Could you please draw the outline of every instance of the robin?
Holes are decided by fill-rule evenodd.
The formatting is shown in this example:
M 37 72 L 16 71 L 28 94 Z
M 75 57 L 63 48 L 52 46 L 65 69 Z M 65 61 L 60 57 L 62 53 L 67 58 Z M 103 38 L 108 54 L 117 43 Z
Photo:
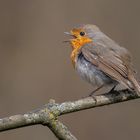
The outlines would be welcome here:
M 124 87 L 126 89 L 128 89 L 135 92 L 140 95 L 140 86 L 138 82 L 135 77 L 135 72 L 132 65 L 130 53 L 129 54 L 128 50 L 120 46 L 106 35 L 95 25 L 86 24 L 84 25 L 80 25 L 72 29 L 69 33 L 65 32 L 73 37 L 69 41 L 72 47 L 71 59 L 74 67 L 81 77 L 92 85 L 97 87 L 91 94 L 91 95 L 97 91 L 98 90 L 106 86 L 109 86 L 111 90 L 115 90 L 116 86 L 120 85 Z

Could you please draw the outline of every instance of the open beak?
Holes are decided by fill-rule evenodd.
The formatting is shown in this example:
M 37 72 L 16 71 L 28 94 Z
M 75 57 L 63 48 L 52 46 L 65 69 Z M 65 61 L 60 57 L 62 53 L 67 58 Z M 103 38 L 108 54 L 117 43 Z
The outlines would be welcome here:
M 65 32 L 63 33 L 69 36 L 74 37 L 70 32 Z M 63 41 L 65 43 L 70 43 L 72 39 L 67 40 Z

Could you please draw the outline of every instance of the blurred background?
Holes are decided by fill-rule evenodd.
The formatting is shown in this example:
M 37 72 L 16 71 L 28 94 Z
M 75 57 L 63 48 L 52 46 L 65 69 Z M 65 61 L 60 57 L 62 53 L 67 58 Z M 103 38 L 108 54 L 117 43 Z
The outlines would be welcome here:
M 94 88 L 81 79 L 74 70 L 70 60 L 70 55 L 71 49 L 68 44 L 64 44 L 63 41 L 67 39 L 64 35 L 64 31 L 69 31 L 74 26 L 80 23 L 90 23 L 98 25 L 100 29 L 121 45 L 129 49 L 133 56 L 135 66 L 139 72 L 140 70 L 140 65 L 139 61 L 140 57 L 140 47 L 139 43 L 140 39 L 140 15 L 140 0 L 134 0 L 78 0 L 76 1 L 72 0 L 68 1 L 64 0 L 53 0 L 49 1 L 45 0 L 0 0 L 0 118 L 12 115 L 26 112 L 39 107 L 43 105 L 49 101 L 49 99 L 55 99 L 57 102 L 72 101 L 88 95 Z M 69 128 L 74 135 L 80 140 L 90 140 L 94 139 L 101 140 L 139 140 L 140 138 L 139 134 L 140 126 L 139 120 L 140 116 L 140 99 L 127 102 L 83 111 L 61 116 L 59 119 L 63 121 Z M 56 140 L 56 139 L 52 132 L 46 127 L 39 125 L 4 132 L 0 134 L 0 140 L 24 140 L 29 139 L 40 140 Z

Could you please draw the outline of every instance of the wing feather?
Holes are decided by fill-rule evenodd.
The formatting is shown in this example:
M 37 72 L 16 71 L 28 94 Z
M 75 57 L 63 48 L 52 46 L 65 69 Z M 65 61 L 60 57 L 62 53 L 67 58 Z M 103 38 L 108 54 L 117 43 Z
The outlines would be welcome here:
M 81 51 L 86 59 L 92 63 L 94 65 L 100 70 L 106 74 L 107 75 L 114 80 L 118 81 L 118 82 L 123 84 L 124 85 L 128 88 L 131 89 L 132 87 L 132 83 L 131 85 L 128 78 L 129 72 L 130 62 L 125 60 L 127 59 L 124 58 L 129 58 L 129 59 L 126 60 L 131 60 L 129 54 L 130 53 L 122 54 L 120 53 L 111 49 L 105 48 L 104 47 L 99 45 L 98 46 L 94 45 L 96 44 L 90 43 L 82 47 Z M 124 55 L 129 55 L 125 57 Z

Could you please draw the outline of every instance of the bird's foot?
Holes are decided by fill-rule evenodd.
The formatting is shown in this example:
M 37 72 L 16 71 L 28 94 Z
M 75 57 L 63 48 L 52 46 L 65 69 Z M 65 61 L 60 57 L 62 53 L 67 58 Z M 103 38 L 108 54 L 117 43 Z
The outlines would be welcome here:
M 89 94 L 88 98 L 89 97 L 94 98 L 92 99 L 96 102 L 94 103 L 97 104 L 97 95 Z

